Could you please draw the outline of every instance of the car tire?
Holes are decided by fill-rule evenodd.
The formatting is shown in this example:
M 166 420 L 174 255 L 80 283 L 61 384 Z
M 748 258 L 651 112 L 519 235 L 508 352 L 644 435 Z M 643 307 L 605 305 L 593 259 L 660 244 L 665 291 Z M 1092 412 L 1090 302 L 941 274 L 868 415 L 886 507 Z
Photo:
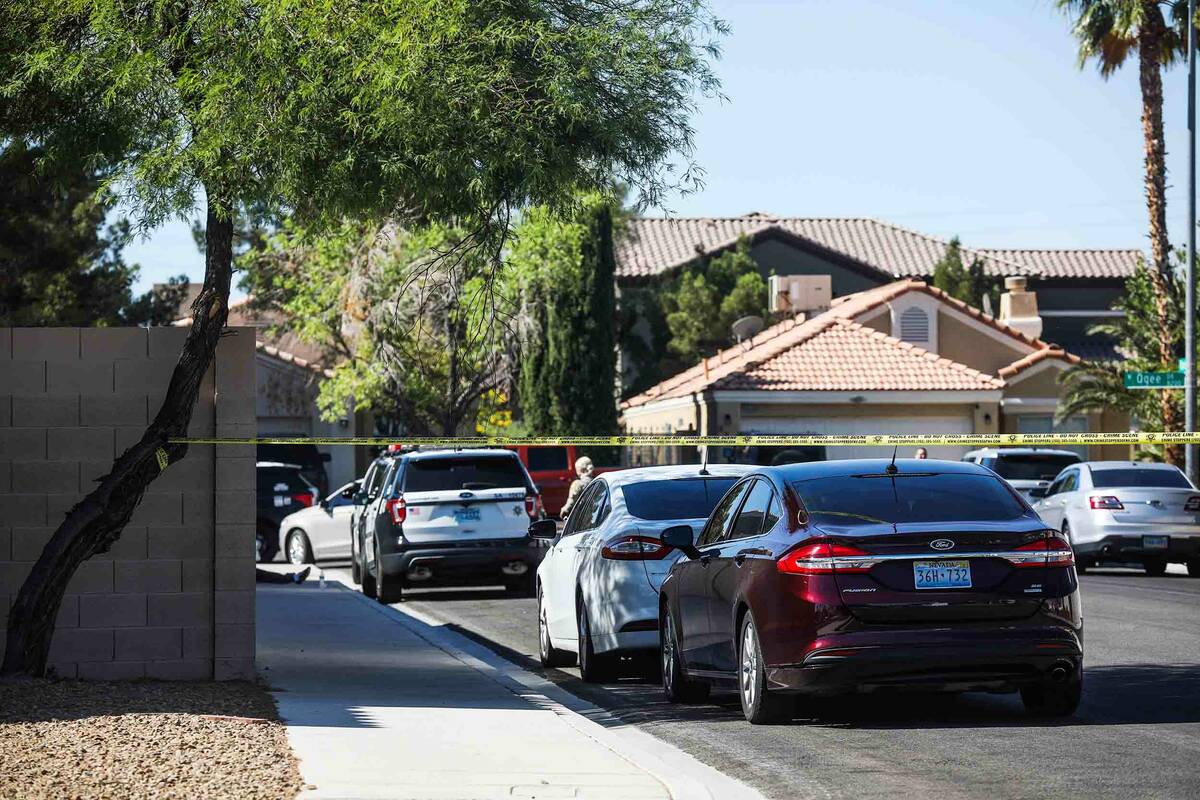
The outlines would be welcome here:
M 374 599 L 376 598 L 377 590 L 375 578 L 368 567 L 365 560 L 365 555 L 360 547 L 360 562 L 361 584 L 361 590 L 364 596 Z
M 286 557 L 289 563 L 297 566 L 314 563 L 310 543 L 305 532 L 299 529 L 294 529 L 288 533 L 285 541 L 286 551 Z
M 352 553 L 351 565 L 352 579 L 353 583 L 362 585 L 362 570 L 359 558 Z
M 786 719 L 791 706 L 790 698 L 769 690 L 767 686 L 765 664 L 756 627 L 750 613 L 746 613 L 742 621 L 738 652 L 739 663 L 738 676 L 739 697 L 746 720 L 752 724 L 771 724 L 780 722 Z
M 1143 566 L 1145 571 L 1148 576 L 1159 577 L 1165 574 L 1167 566 L 1166 560 L 1162 558 L 1156 558 L 1154 559 L 1147 559 L 1143 561 Z
M 1200 577 L 1200 559 L 1189 559 L 1186 563 L 1187 570 L 1189 577 L 1195 578 Z
M 272 562 L 277 554 L 277 544 L 273 545 L 272 541 L 278 534 L 277 530 L 273 531 L 270 525 L 266 524 L 259 524 L 256 528 L 256 549 L 258 562 L 263 563 L 268 563 Z
M 543 667 L 554 668 L 573 666 L 576 660 L 575 655 L 567 651 L 556 648 L 551 643 L 541 589 L 539 587 L 536 593 L 538 606 L 537 610 L 539 631 L 539 660 Z
M 1030 715 L 1042 717 L 1066 717 L 1074 714 L 1079 704 L 1082 692 L 1083 678 L 1081 665 L 1076 665 L 1067 680 L 1061 682 L 1047 681 L 1039 684 L 1022 688 L 1020 694 L 1026 710 Z
M 660 622 L 660 645 L 659 649 L 663 691 L 668 702 L 680 704 L 691 704 L 704 702 L 708 699 L 711 689 L 709 684 L 688 679 L 684 668 L 676 630 L 668 611 L 664 608 Z
M 577 605 L 578 655 L 578 661 L 581 679 L 588 683 L 601 683 L 611 678 L 611 659 L 608 655 L 596 654 L 591 634 L 589 617 L 586 605 L 580 600 Z
M 388 576 L 382 569 L 382 563 L 379 552 L 377 540 L 374 544 L 375 550 L 375 573 L 374 578 L 377 601 L 386 605 L 401 602 L 403 598 L 403 579 L 399 576 Z

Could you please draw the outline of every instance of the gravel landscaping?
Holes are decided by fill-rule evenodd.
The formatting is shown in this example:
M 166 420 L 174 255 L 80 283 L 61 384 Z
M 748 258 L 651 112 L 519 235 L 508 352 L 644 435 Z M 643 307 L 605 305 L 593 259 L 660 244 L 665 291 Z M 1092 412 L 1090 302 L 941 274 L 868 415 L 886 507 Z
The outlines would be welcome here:
M 278 720 L 274 701 L 261 687 L 248 683 L 121 682 L 37 681 L 0 683 L 0 798 L 262 798 L 293 798 L 303 786 L 283 725 Z

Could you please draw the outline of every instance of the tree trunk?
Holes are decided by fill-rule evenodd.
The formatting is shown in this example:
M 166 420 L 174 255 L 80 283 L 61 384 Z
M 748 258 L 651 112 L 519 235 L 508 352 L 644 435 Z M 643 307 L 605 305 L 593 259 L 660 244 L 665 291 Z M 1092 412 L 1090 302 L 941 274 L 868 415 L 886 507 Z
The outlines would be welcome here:
M 160 474 L 159 450 L 171 464 L 186 456 L 187 445 L 169 443 L 168 438 L 185 436 L 203 377 L 212 362 L 226 320 L 232 271 L 232 222 L 228 208 L 219 211 L 210 189 L 207 203 L 206 266 L 203 289 L 194 303 L 192 325 L 173 373 L 162 406 L 140 440 L 116 459 L 110 473 L 99 480 L 99 485 L 70 510 L 43 550 L 21 588 L 9 613 L 6 650 L 0 676 L 41 677 L 45 672 L 55 620 L 67 586 L 80 564 L 96 554 L 108 551 L 121 534 L 150 483 Z
M 1150 273 L 1154 289 L 1159 345 L 1159 359 L 1165 369 L 1171 369 L 1174 362 L 1173 341 L 1168 312 L 1168 283 L 1170 279 L 1169 240 L 1166 219 L 1166 167 L 1162 112 L 1163 96 L 1161 71 L 1163 38 L 1165 33 L 1165 24 L 1156 0 L 1142 0 L 1144 17 L 1138 33 L 1139 75 L 1143 106 L 1142 119 L 1144 142 L 1145 190 L 1149 222 L 1150 241 L 1154 266 Z M 1178 425 L 1174 405 L 1167 390 L 1160 393 L 1161 422 L 1163 431 L 1175 431 Z M 1165 460 L 1171 464 L 1181 463 L 1183 454 L 1181 446 L 1168 446 L 1163 448 Z

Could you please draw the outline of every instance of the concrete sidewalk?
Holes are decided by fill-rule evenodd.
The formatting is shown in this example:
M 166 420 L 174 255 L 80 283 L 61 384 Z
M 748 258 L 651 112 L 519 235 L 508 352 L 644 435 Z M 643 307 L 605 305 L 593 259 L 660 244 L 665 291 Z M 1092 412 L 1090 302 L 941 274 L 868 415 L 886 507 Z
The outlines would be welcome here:
M 312 580 L 302 586 L 260 585 L 257 592 L 257 668 L 274 690 L 306 783 L 316 786 L 301 796 L 316 798 L 404 798 L 472 800 L 479 798 L 683 798 L 728 796 L 725 785 L 711 790 L 702 781 L 679 775 L 679 762 L 669 763 L 512 677 L 505 667 L 473 649 L 467 639 L 371 601 L 333 581 L 323 590 Z

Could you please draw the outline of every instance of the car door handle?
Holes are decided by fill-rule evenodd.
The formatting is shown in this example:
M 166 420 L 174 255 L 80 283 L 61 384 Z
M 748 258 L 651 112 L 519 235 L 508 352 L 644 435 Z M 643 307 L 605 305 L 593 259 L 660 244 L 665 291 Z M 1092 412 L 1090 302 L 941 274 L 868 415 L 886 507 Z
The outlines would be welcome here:
M 769 557 L 773 555 L 772 551 L 762 548 L 746 548 L 738 552 L 735 556 L 734 561 L 738 566 L 742 566 L 747 556 L 765 556 Z
M 717 550 L 710 550 L 701 553 L 698 559 L 702 565 L 707 566 L 712 559 L 718 552 Z

